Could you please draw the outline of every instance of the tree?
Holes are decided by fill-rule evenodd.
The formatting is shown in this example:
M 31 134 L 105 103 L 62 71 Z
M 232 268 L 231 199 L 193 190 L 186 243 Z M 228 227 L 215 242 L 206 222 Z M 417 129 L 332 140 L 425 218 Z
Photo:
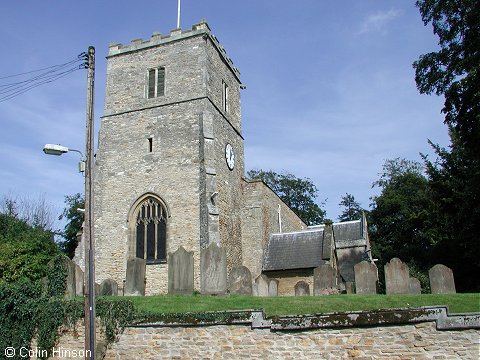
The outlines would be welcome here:
M 81 230 L 84 219 L 84 212 L 79 211 L 79 209 L 84 209 L 84 197 L 79 193 L 75 193 L 77 194 L 65 196 L 65 204 L 67 205 L 64 209 L 62 214 L 59 218 L 59 220 L 66 218 L 68 221 L 62 233 L 64 240 L 60 245 L 61 250 L 65 252 L 70 258 L 73 258 L 75 254 L 75 250 L 78 244 L 77 237 L 77 233 Z
M 36 199 L 28 196 L 17 196 L 13 197 L 9 196 L 4 196 L 0 204 L 1 212 L 5 214 L 8 214 L 18 219 L 22 220 L 32 227 L 39 227 L 45 230 L 52 231 L 55 223 L 54 207 L 45 200 L 44 196 L 40 196 Z
M 34 227 L 30 225 L 24 220 L 20 219 L 14 215 L 2 212 L 0 215 L 0 282 L 3 281 L 10 283 L 25 278 L 32 280 L 37 280 L 42 278 L 48 274 L 48 264 L 58 252 L 57 246 L 53 240 L 53 233 L 40 227 Z
M 273 171 L 253 170 L 247 171 L 247 177 L 252 180 L 257 179 L 261 180 L 271 188 L 306 224 L 311 225 L 319 224 L 324 221 L 326 213 L 315 201 L 318 195 L 318 189 L 309 178 L 301 179 L 289 173 L 285 173 L 279 174 Z
M 343 213 L 339 216 L 338 220 L 342 222 L 343 221 L 358 220 L 362 215 L 363 210 L 360 205 L 355 199 L 353 195 L 346 193 L 343 197 L 339 205 L 344 207 Z
M 427 270 L 431 262 L 430 252 L 436 243 L 437 237 L 436 227 L 432 225 L 432 218 L 431 214 L 432 204 L 430 198 L 428 180 L 423 174 L 423 166 L 417 162 L 398 158 L 391 160 L 387 160 L 383 167 L 383 171 L 378 180 L 374 182 L 372 187 L 380 188 L 380 195 L 372 197 L 372 209 L 370 213 L 369 222 L 373 256 L 379 259 L 379 264 L 383 267 L 392 257 L 397 257 L 406 262 L 416 264 L 423 270 Z
M 422 55 L 413 65 L 415 69 L 415 78 L 419 92 L 429 94 L 434 93 L 445 96 L 445 102 L 442 111 L 445 115 L 445 123 L 458 135 L 456 141 L 466 148 L 470 148 L 477 158 L 480 156 L 480 18 L 480 2 L 476 0 L 418 0 L 416 4 L 420 11 L 424 24 L 432 23 L 434 33 L 439 37 L 440 50 Z
M 414 64 L 417 87 L 421 93 L 444 95 L 445 101 L 442 111 L 445 115 L 445 123 L 449 129 L 451 143 L 448 150 L 431 143 L 438 157 L 433 163 L 424 155 L 432 198 L 440 225 L 443 229 L 443 234 L 436 247 L 437 259 L 453 269 L 458 289 L 462 291 L 472 290 L 478 291 L 480 286 L 472 274 L 478 273 L 480 269 L 480 247 L 477 236 L 480 232 L 480 15 L 480 2 L 476 0 L 420 0 L 416 3 L 419 8 L 424 24 L 432 23 L 434 32 L 439 38 L 440 50 L 423 55 Z

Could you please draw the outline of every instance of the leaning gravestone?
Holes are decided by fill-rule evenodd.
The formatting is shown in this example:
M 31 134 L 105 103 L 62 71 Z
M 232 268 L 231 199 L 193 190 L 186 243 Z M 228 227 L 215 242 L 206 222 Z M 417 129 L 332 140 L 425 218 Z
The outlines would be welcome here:
M 384 267 L 385 276 L 386 294 L 407 294 L 410 292 L 409 288 L 410 284 L 409 269 L 407 265 L 397 258 L 393 258 Z
M 227 275 L 226 254 L 225 249 L 220 248 L 216 243 L 211 243 L 206 249 L 202 249 L 200 255 L 201 292 L 203 294 L 225 294 L 227 289 Z
M 106 279 L 101 282 L 99 294 L 102 296 L 118 296 L 118 285 L 116 281 L 112 279 Z
M 193 283 L 194 281 L 193 252 L 194 251 L 189 252 L 185 250 L 181 245 L 174 253 L 170 253 L 168 257 L 168 294 L 179 294 L 190 295 L 193 293 L 194 287 Z
M 276 279 L 269 279 L 268 286 L 268 296 L 278 296 L 278 287 L 279 281 Z
M 310 291 L 309 284 L 304 281 L 301 281 L 297 282 L 294 288 L 295 294 L 295 296 L 308 296 L 310 295 Z
M 84 274 L 81 268 L 78 264 L 75 264 L 75 291 L 77 296 L 84 295 Z
M 313 281 L 314 281 L 313 285 L 314 289 L 314 295 L 322 295 L 332 293 L 334 292 L 333 289 L 336 289 L 336 272 L 328 263 L 314 269 Z
M 432 295 L 433 294 L 456 293 L 454 278 L 452 270 L 446 266 L 441 264 L 437 264 L 429 270 L 429 276 L 431 291 Z
M 72 260 L 67 257 L 63 257 L 65 258 L 62 258 L 63 264 L 66 274 L 66 282 L 65 297 L 69 299 L 73 299 L 76 295 L 75 271 L 75 264 Z
M 124 295 L 145 296 L 145 281 L 146 263 L 145 259 L 136 258 L 132 258 L 127 261 L 126 279 L 125 284 Z
M 375 264 L 367 261 L 362 261 L 354 266 L 355 280 L 355 286 L 357 294 L 376 294 L 377 292 L 378 273 L 377 268 Z
M 250 272 L 248 268 L 242 265 L 236 266 L 231 269 L 229 276 L 229 285 L 228 287 L 231 294 L 248 295 L 252 295 L 252 277 Z
M 409 280 L 409 294 L 421 294 L 421 285 L 419 280 L 413 277 L 410 277 Z
M 265 297 L 269 295 L 269 280 L 267 276 L 262 274 L 255 279 L 255 290 L 254 295 L 262 297 Z

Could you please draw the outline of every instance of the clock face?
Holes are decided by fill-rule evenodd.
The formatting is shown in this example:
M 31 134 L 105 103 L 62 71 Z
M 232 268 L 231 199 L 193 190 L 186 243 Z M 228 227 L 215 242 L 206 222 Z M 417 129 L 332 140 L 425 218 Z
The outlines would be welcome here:
M 233 170 L 235 162 L 235 157 L 232 145 L 228 143 L 226 146 L 225 151 L 225 156 L 227 165 L 230 170 Z

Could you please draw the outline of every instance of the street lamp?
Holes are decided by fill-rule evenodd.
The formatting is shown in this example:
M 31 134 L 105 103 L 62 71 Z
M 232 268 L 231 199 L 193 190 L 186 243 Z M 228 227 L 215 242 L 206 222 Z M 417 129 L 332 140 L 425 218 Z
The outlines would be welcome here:
M 88 171 L 85 175 L 85 201 L 84 208 L 82 212 L 85 213 L 84 231 L 85 251 L 85 273 L 86 273 L 84 290 L 85 302 L 85 320 L 86 348 L 85 359 L 94 359 L 95 349 L 95 315 L 94 308 L 95 298 L 94 285 L 95 281 L 94 272 L 94 263 L 92 227 L 91 211 L 90 210 L 92 201 L 91 196 L 91 176 L 92 172 Z M 80 154 L 81 158 L 79 164 L 79 172 L 85 173 L 86 161 L 82 152 L 78 150 L 69 148 L 59 144 L 46 144 L 43 149 L 43 152 L 48 155 L 59 156 L 69 152 L 76 152 Z
M 81 157 L 79 164 L 79 172 L 85 172 L 85 160 L 84 156 L 82 152 L 78 150 L 69 148 L 65 146 L 63 146 L 59 144 L 46 144 L 43 149 L 43 152 L 48 155 L 52 155 L 59 156 L 70 151 L 79 153 Z

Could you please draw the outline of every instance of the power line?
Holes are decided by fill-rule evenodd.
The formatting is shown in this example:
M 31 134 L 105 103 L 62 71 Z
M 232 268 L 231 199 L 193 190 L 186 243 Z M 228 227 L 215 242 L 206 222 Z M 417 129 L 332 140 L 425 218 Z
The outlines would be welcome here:
M 86 68 L 86 54 L 82 52 L 77 58 L 61 64 L 54 65 L 44 68 L 7 76 L 0 77 L 0 80 L 37 73 L 43 71 L 43 72 L 27 79 L 22 81 L 18 81 L 5 84 L 0 84 L 0 102 L 6 101 L 26 92 L 41 85 L 53 82 L 78 70 Z M 83 62 L 83 64 L 75 65 L 73 68 L 72 65 L 79 62 Z

